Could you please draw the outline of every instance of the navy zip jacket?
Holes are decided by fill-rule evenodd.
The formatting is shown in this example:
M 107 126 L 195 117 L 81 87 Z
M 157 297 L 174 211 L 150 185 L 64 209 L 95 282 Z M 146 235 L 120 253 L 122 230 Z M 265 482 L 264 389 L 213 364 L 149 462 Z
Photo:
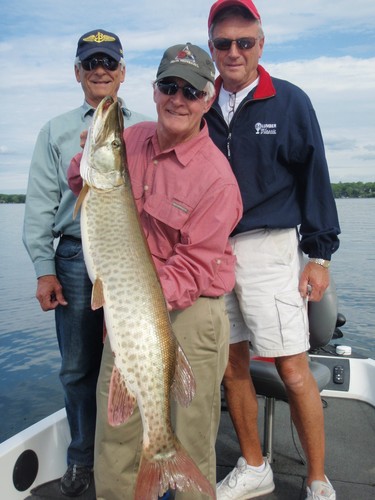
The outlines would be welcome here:
M 299 226 L 301 240 L 300 244 L 302 251 L 310 257 L 330 260 L 332 253 L 338 249 L 340 230 L 336 206 L 331 187 L 321 131 L 309 97 L 299 88 L 289 82 L 271 77 L 262 67 L 258 65 L 259 83 L 240 104 L 233 117 L 229 127 L 224 119 L 217 99 L 206 116 L 211 138 L 229 160 L 240 187 L 244 209 L 243 216 L 232 235 L 258 228 L 291 228 Z M 218 94 L 223 80 L 219 77 L 215 83 Z

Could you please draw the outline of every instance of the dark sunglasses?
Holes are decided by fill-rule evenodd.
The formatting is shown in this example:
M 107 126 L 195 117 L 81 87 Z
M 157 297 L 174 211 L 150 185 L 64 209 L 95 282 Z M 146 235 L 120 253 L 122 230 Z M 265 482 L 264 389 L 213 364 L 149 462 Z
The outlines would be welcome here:
M 217 38 L 211 41 L 216 49 L 221 51 L 230 50 L 233 42 L 235 42 L 238 48 L 242 50 L 248 50 L 254 47 L 258 38 L 250 37 L 246 37 L 242 38 L 235 39 L 223 38 Z
M 104 69 L 111 71 L 113 71 L 118 68 L 119 62 L 114 59 L 110 57 L 100 57 L 102 58 L 92 57 L 94 58 L 86 59 L 81 61 L 81 64 L 84 70 L 89 71 L 96 69 L 100 64 Z
M 175 95 L 180 88 L 184 97 L 188 100 L 193 101 L 202 98 L 208 94 L 204 91 L 201 91 L 190 85 L 186 85 L 182 87 L 175 82 L 169 82 L 161 80 L 161 81 L 157 82 L 157 86 L 161 93 L 168 95 Z

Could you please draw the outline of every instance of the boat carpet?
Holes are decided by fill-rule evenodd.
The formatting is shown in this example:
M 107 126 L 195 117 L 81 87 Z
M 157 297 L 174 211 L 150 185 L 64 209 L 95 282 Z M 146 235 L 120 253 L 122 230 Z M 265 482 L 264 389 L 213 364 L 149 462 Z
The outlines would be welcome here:
M 54 480 L 40 485 L 31 490 L 31 495 L 24 500 L 29 500 L 48 499 L 52 500 L 57 499 L 62 499 L 67 500 L 68 497 L 62 494 L 60 490 L 60 478 Z M 79 498 L 79 500 L 95 500 L 96 498 L 94 480 L 92 476 L 89 489 L 79 496 L 74 498 Z
M 336 491 L 338 500 L 375 500 L 375 408 L 364 402 L 348 399 L 341 399 L 323 396 L 325 423 L 326 447 L 326 472 Z M 272 466 L 276 488 L 273 493 L 260 497 L 265 500 L 306 500 L 306 479 L 307 469 L 299 454 L 303 455 L 302 448 L 295 428 L 291 426 L 289 405 L 282 401 L 276 401 L 274 420 L 274 459 Z M 234 468 L 241 451 L 224 401 L 218 437 L 216 444 L 217 460 L 217 481 L 221 480 Z M 262 439 L 263 436 L 264 398 L 258 397 L 259 408 L 258 425 Z

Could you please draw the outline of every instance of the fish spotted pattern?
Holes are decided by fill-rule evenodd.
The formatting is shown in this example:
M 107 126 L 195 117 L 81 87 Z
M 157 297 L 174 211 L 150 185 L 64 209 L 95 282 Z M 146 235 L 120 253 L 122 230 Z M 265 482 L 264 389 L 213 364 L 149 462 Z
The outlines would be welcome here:
M 93 283 L 92 308 L 104 307 L 106 328 L 114 356 L 114 366 L 109 391 L 108 416 L 110 425 L 118 425 L 127 421 L 137 403 L 141 415 L 143 427 L 143 446 L 134 499 L 155 500 L 170 488 L 185 491 L 196 490 L 215 498 L 213 488 L 183 448 L 172 428 L 170 417 L 170 397 L 174 397 L 183 406 L 189 406 L 195 392 L 194 377 L 188 362 L 172 331 L 168 312 L 160 283 L 140 221 L 132 192 L 126 161 L 126 153 L 123 138 L 123 120 L 118 103 L 107 97 L 100 104 L 95 112 L 82 157 L 80 173 L 84 181 L 84 186 L 78 199 L 76 211 L 81 205 L 81 229 L 85 260 L 90 278 Z

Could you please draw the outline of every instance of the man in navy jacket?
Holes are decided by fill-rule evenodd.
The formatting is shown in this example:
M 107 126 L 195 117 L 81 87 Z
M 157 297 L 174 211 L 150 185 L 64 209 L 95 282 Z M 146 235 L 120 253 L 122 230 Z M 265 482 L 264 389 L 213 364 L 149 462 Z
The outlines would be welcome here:
M 308 461 L 307 498 L 335 499 L 335 492 L 324 472 L 324 423 L 319 391 L 308 367 L 306 352 L 309 348 L 307 300 L 320 301 L 329 283 L 329 266 L 332 254 L 338 249 L 340 229 L 319 125 L 309 98 L 302 90 L 288 82 L 271 77 L 258 63 L 265 45 L 260 16 L 252 0 L 218 0 L 212 5 L 208 21 L 210 50 L 220 75 L 216 82 L 217 99 L 206 117 L 212 139 L 228 158 L 238 181 L 243 199 L 244 213 L 231 238 L 237 261 L 235 290 L 226 298 L 231 325 L 231 341 L 229 362 L 224 378 L 225 394 L 242 453 L 235 469 L 217 486 L 217 500 L 252 498 L 271 492 L 274 488 L 272 469 L 263 459 L 257 427 L 257 403 L 255 391 L 249 375 L 249 340 L 256 355 L 275 358 L 276 367 L 286 387 L 293 419 Z M 303 253 L 310 257 L 306 264 L 302 257 Z

